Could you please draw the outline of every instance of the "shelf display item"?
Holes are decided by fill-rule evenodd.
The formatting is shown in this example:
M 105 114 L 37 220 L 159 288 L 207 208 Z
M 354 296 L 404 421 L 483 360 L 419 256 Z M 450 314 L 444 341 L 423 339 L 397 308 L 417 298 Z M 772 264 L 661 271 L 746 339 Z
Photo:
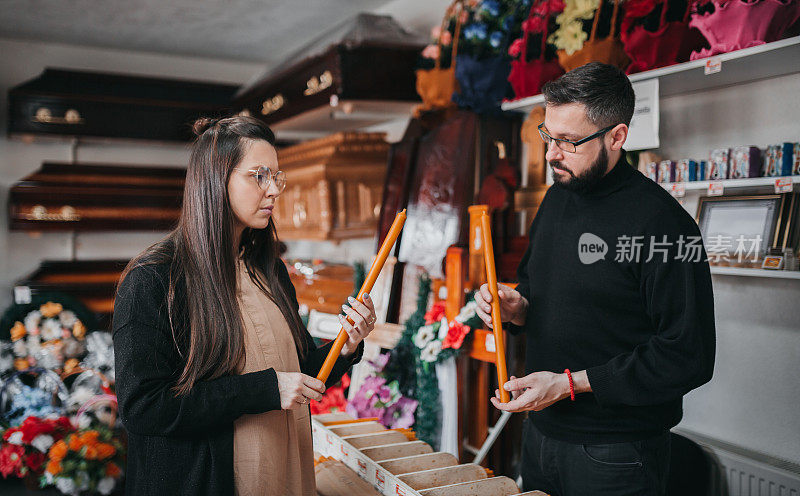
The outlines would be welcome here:
M 760 173 L 762 164 L 761 154 L 761 150 L 754 146 L 740 146 L 734 148 L 731 157 L 730 178 L 734 179 L 758 177 Z
M 716 180 L 727 179 L 729 176 L 728 172 L 729 166 L 730 150 L 726 148 L 712 150 L 706 170 L 705 179 L 708 180 Z

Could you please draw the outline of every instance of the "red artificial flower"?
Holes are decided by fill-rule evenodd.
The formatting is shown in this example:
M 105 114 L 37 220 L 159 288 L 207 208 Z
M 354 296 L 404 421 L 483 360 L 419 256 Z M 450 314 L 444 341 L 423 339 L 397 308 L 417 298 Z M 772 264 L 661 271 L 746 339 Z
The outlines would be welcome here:
M 330 413 L 334 407 L 339 411 L 344 411 L 347 403 L 343 390 L 350 386 L 350 377 L 346 374 L 342 377 L 340 385 L 333 386 L 327 389 L 320 401 L 312 400 L 310 403 L 310 413 L 313 415 Z
M 12 474 L 20 478 L 24 475 L 22 471 L 23 465 L 23 457 L 25 454 L 24 446 L 12 444 L 5 444 L 0 451 L 0 473 L 6 478 Z
M 625 17 L 636 18 L 643 17 L 647 15 L 655 8 L 656 0 L 628 0 L 624 3 Z
M 508 52 L 510 56 L 515 58 L 519 56 L 521 52 L 523 41 L 523 39 L 519 38 L 514 40 L 509 47 Z
M 460 349 L 463 344 L 465 338 L 470 331 L 469 327 L 459 322 L 455 321 L 450 324 L 448 332 L 442 343 L 442 349 L 451 348 L 456 349 Z
M 25 456 L 24 461 L 25 466 L 32 472 L 36 473 L 40 473 L 47 458 L 46 454 L 36 451 L 32 453 Z
M 437 302 L 433 304 L 431 308 L 424 316 L 425 321 L 426 325 L 429 324 L 440 321 L 444 317 L 445 313 L 445 308 L 446 304 L 443 300 Z
M 545 27 L 545 18 L 538 16 L 534 16 L 522 22 L 522 29 L 530 33 L 538 33 L 543 31 Z
M 549 3 L 549 9 L 551 13 L 561 12 L 563 11 L 565 7 L 565 3 L 561 0 L 550 0 Z
M 13 434 L 16 432 L 20 431 L 19 427 L 8 428 L 4 433 L 2 437 L 4 441 L 8 442 L 8 440 L 11 436 Z
M 23 432 L 22 440 L 24 444 L 29 444 L 38 436 L 42 434 L 52 434 L 55 429 L 53 425 L 36 417 L 30 416 L 25 419 L 20 426 L 20 430 Z

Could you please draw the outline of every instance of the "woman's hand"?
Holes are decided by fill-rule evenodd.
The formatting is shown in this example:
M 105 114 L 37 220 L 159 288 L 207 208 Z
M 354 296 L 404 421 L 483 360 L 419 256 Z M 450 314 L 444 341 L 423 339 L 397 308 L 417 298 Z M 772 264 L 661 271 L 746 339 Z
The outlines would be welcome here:
M 296 408 L 308 403 L 311 399 L 319 401 L 326 388 L 323 382 L 313 377 L 301 373 L 287 372 L 276 372 L 280 396 L 281 409 L 287 410 Z
M 342 309 L 349 318 L 349 320 L 340 314 L 338 317 L 343 328 L 348 335 L 348 340 L 342 349 L 342 355 L 350 355 L 355 352 L 358 345 L 374 328 L 375 323 L 377 319 L 373 302 L 368 294 L 364 294 L 363 299 L 363 303 L 350 296 L 348 300 L 351 306 L 342 305 Z

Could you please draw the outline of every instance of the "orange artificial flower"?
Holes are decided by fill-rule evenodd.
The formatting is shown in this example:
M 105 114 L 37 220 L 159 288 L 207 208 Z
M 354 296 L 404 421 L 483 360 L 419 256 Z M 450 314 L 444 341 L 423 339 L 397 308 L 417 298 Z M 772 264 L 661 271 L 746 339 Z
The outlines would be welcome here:
M 30 366 L 28 361 L 27 358 L 18 358 L 14 360 L 14 367 L 17 371 L 21 371 L 26 370 L 31 367 Z
M 50 449 L 49 454 L 50 459 L 55 462 L 59 462 L 64 459 L 67 453 L 67 444 L 62 440 L 55 442 Z M 74 437 L 73 435 L 69 437 Z
M 96 447 L 97 452 L 98 456 L 98 459 L 105 459 L 110 458 L 116 454 L 116 450 L 114 446 L 110 444 L 104 443 L 98 443 Z
M 88 460 L 96 460 L 100 458 L 99 455 L 99 450 L 98 450 L 96 445 L 87 445 L 86 448 L 85 454 L 85 458 Z
M 27 333 L 25 326 L 22 322 L 16 321 L 10 332 L 12 341 L 17 341 L 23 338 Z
M 74 358 L 70 358 L 65 362 L 64 367 L 64 374 L 69 374 L 74 371 L 76 370 L 80 363 L 78 359 Z
M 105 476 L 115 478 L 120 476 L 121 475 L 121 471 L 120 469 L 115 463 L 111 462 L 106 465 L 106 469 Z
M 61 473 L 62 469 L 60 462 L 51 459 L 48 463 L 46 467 L 46 471 L 54 475 Z
M 70 450 L 78 452 L 82 448 L 84 444 L 82 440 L 81 436 L 75 435 L 70 435 L 68 442 L 68 446 Z
M 87 329 L 82 322 L 78 320 L 75 323 L 72 330 L 73 335 L 78 339 L 81 340 L 85 337 Z
M 99 436 L 99 432 L 92 430 L 84 432 L 81 436 L 81 439 L 84 444 L 89 445 L 93 445 L 97 443 Z
M 40 311 L 43 317 L 47 318 L 54 317 L 63 311 L 63 306 L 58 303 L 48 302 L 40 306 Z

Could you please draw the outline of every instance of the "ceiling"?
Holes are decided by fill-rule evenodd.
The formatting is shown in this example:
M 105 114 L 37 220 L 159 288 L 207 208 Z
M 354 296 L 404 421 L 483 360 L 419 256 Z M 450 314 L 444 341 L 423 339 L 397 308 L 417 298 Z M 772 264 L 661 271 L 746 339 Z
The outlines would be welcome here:
M 284 56 L 332 26 L 360 12 L 378 12 L 393 2 L 386 0 L 153 0 L 0 0 L 0 38 L 12 38 L 169 54 L 265 63 L 270 65 L 281 61 Z

